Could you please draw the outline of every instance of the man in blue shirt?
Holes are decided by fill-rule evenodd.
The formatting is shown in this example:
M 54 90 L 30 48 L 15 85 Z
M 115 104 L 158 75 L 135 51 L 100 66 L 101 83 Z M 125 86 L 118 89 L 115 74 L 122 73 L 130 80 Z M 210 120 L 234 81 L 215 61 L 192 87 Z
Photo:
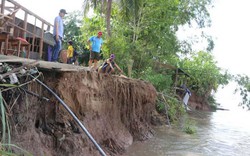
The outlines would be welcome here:
M 101 47 L 102 47 L 103 41 L 101 37 L 102 36 L 102 32 L 98 32 L 98 34 L 99 35 L 90 37 L 88 41 L 87 42 L 89 46 L 90 54 L 89 67 L 93 66 L 92 65 L 93 60 L 94 62 L 94 68 L 92 69 L 96 70 L 97 68 L 97 64 L 99 60 Z
M 56 17 L 54 21 L 53 38 L 54 36 L 55 43 L 54 47 L 51 61 L 56 62 L 58 61 L 59 53 L 62 47 L 62 41 L 64 32 L 63 19 L 63 18 L 67 13 L 65 9 L 61 9 L 59 13 L 59 16 Z

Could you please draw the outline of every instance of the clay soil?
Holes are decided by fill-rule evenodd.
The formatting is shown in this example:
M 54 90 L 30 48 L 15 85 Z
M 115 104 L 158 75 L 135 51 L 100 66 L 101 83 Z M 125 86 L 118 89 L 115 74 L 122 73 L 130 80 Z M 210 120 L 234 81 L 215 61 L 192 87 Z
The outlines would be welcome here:
M 211 108 L 209 106 L 207 101 L 205 100 L 206 98 L 199 96 L 194 93 L 193 93 L 189 100 L 188 104 L 190 107 L 195 109 L 195 110 L 210 111 L 211 111 Z
M 122 155 L 129 146 L 135 141 L 144 140 L 152 136 L 153 132 L 150 122 L 152 113 L 155 108 L 156 94 L 155 88 L 149 83 L 143 81 L 115 76 L 109 76 L 99 75 L 95 72 L 91 72 L 83 70 L 72 72 L 59 72 L 42 70 L 43 75 L 39 79 L 52 89 L 71 109 L 80 120 L 92 136 L 105 152 L 108 155 Z M 28 151 L 33 155 L 40 156 L 96 156 L 100 155 L 97 149 L 84 132 L 79 127 L 63 106 L 59 103 L 57 99 L 42 86 L 35 81 L 24 87 L 26 89 L 49 99 L 49 101 L 43 100 L 31 95 L 16 89 L 3 93 L 3 96 L 9 103 L 14 96 L 16 100 L 15 104 L 10 103 L 11 107 L 8 119 L 10 121 L 11 129 L 12 143 Z M 23 152 L 13 147 L 13 152 L 22 154 Z M 27 80 L 26 77 L 23 81 Z

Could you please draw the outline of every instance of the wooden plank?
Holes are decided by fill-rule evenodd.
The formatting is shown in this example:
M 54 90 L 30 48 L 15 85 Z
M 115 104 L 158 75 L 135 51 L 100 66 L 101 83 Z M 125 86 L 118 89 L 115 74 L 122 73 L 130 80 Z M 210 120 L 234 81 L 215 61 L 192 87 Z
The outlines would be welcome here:
M 15 10 L 11 12 L 7 15 L 4 16 L 4 20 L 1 24 L 1 26 L 4 26 L 9 20 L 13 20 L 13 18 L 14 18 L 16 13 L 18 12 L 20 8 L 16 8 Z
M 9 20 L 13 20 L 13 18 L 9 15 L 3 15 L 4 17 L 4 19 Z
M 86 71 L 90 71 L 88 67 L 78 66 L 69 64 L 59 63 L 44 61 L 39 60 L 38 63 L 37 67 L 40 69 L 53 71 L 64 72 L 75 71 L 79 71 L 83 70 Z M 0 62 L 12 62 L 12 63 L 16 62 L 24 64 L 28 64 L 34 62 L 34 60 L 25 58 L 18 57 L 16 56 L 12 56 L 0 55 Z

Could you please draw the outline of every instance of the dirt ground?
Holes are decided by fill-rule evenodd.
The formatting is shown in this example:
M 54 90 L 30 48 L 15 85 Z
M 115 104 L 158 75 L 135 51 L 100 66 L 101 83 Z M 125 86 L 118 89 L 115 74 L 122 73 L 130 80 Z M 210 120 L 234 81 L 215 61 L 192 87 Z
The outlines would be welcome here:
M 152 136 L 153 132 L 150 122 L 152 113 L 155 108 L 156 96 L 156 90 L 151 84 L 143 81 L 115 76 L 110 76 L 98 75 L 97 73 L 83 70 L 76 72 L 53 72 L 44 70 L 40 80 L 50 87 L 72 110 L 107 155 L 120 155 L 125 152 L 126 148 L 132 144 L 136 140 L 144 140 Z M 79 127 L 63 106 L 61 106 L 56 98 L 37 82 L 33 82 L 24 88 L 49 99 L 49 101 L 41 100 L 31 95 L 15 90 L 2 94 L 6 98 L 12 96 L 18 97 L 15 104 L 13 104 L 10 116 L 12 143 L 28 151 L 33 155 L 40 156 L 95 156 L 100 155 L 97 149 L 84 132 Z M 17 149 L 12 149 L 16 153 L 24 153 Z
M 211 111 L 211 109 L 208 104 L 208 102 L 204 100 L 204 97 L 198 96 L 196 94 L 192 94 L 192 95 L 189 100 L 188 104 L 190 107 L 195 109 L 195 110 L 210 111 Z

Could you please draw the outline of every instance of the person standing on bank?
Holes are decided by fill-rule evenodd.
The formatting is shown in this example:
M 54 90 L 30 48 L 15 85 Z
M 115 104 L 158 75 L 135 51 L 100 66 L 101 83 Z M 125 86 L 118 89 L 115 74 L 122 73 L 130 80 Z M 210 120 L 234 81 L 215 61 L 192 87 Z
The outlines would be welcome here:
M 67 56 L 67 64 L 72 64 L 73 62 L 73 57 L 74 53 L 73 42 L 70 40 L 68 43 Z
M 90 56 L 89 65 L 90 69 L 92 66 L 92 62 L 94 61 L 94 65 L 93 70 L 96 70 L 97 68 L 97 64 L 99 60 L 100 51 L 103 43 L 103 41 L 101 37 L 102 37 L 102 32 L 98 32 L 98 34 L 99 35 L 90 37 L 88 41 L 87 42 L 88 46 L 89 44 Z
M 56 62 L 58 61 L 59 53 L 62 47 L 62 41 L 64 32 L 63 19 L 65 15 L 66 14 L 67 14 L 66 10 L 65 9 L 61 9 L 58 16 L 55 18 L 54 22 L 53 37 L 55 41 L 55 44 L 53 50 L 52 58 L 52 62 Z

